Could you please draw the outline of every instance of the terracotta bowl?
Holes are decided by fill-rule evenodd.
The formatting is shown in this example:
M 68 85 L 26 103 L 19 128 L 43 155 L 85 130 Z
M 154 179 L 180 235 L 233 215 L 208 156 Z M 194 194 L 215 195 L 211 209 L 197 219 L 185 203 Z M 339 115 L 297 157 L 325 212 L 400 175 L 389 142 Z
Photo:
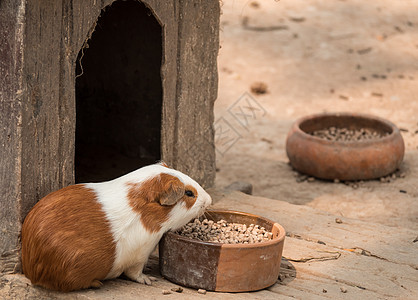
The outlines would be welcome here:
M 169 232 L 164 235 L 159 244 L 160 270 L 162 276 L 175 283 L 192 288 L 224 292 L 241 292 L 259 290 L 273 285 L 278 279 L 285 235 L 285 231 L 281 225 L 262 217 L 242 212 L 211 210 L 205 217 L 216 222 L 223 219 L 229 222 L 234 222 L 248 225 L 253 224 L 262 226 L 273 233 L 273 240 L 254 244 L 224 244 L 198 241 Z
M 335 114 L 320 114 L 301 118 L 294 123 L 288 134 L 286 144 L 286 151 L 292 167 L 302 173 L 323 179 L 357 180 L 372 179 L 385 176 L 395 171 L 403 160 L 404 152 L 404 142 L 398 128 L 392 123 L 386 120 L 371 115 L 348 113 L 339 113 Z M 383 133 L 389 134 L 379 138 L 363 141 L 330 141 L 307 133 L 331 127 L 346 128 L 351 130 L 364 128 Z

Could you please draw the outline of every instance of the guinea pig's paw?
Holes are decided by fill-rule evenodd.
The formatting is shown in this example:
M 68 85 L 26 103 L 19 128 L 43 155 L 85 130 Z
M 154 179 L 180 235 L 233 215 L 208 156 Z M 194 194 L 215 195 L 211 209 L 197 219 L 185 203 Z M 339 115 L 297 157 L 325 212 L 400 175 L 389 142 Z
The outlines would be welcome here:
M 102 285 L 103 287 L 103 283 L 101 281 L 97 280 L 93 280 L 90 285 L 90 288 L 96 288 L 96 289 L 101 287 Z
M 142 273 L 143 265 L 144 264 L 140 264 L 129 267 L 125 272 L 124 272 L 126 276 L 130 278 L 132 280 L 142 284 L 151 285 L 151 279 L 146 275 Z
M 147 285 L 152 285 L 152 281 L 149 276 L 146 275 L 142 273 L 138 274 L 140 275 L 137 275 L 135 279 L 133 279 L 139 283 Z

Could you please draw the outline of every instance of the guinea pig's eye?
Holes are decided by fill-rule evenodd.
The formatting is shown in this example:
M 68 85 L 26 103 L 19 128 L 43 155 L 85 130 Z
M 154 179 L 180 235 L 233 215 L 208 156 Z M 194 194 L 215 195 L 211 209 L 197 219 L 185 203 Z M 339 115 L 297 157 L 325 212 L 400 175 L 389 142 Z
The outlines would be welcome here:
M 195 196 L 193 192 L 190 190 L 186 190 L 185 193 L 186 196 L 190 197 L 194 197 Z

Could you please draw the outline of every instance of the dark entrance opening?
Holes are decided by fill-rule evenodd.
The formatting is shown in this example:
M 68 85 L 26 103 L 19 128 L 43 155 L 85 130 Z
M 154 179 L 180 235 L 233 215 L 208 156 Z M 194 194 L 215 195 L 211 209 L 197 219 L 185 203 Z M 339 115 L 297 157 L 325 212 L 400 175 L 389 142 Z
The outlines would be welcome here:
M 160 159 L 162 100 L 162 83 L 160 71 L 162 58 L 162 28 L 152 12 L 140 1 L 123 1 L 119 0 L 105 9 L 100 16 L 88 46 L 79 51 L 76 66 L 76 128 L 75 153 L 75 182 L 94 182 L 112 179 Z

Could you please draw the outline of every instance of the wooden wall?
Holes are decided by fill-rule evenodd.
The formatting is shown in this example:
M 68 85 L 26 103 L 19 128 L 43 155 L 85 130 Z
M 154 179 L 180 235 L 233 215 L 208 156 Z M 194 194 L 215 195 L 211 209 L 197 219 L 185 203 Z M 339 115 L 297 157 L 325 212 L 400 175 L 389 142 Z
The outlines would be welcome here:
M 19 272 L 19 232 L 25 215 L 39 199 L 52 191 L 74 183 L 75 96 L 75 65 L 78 53 L 94 30 L 96 21 L 102 10 L 115 0 L 32 0 L 1 0 L 0 5 L 0 121 L 0 273 Z M 188 174 L 206 187 L 213 185 L 215 176 L 215 160 L 213 118 L 213 107 L 217 94 L 217 66 L 216 61 L 219 44 L 218 36 L 220 8 L 218 0 L 148 0 L 144 2 L 150 9 L 163 27 L 163 53 L 161 73 L 163 88 L 161 147 L 162 158 L 174 167 Z
M 21 115 L 22 101 L 25 96 L 23 90 L 23 43 L 24 21 L 24 1 L 5 0 L 0 2 L 0 118 L 0 202 L 0 273 L 19 271 L 19 236 L 21 225 L 21 211 L 22 197 L 21 193 L 22 181 L 20 174 L 22 149 L 21 144 L 22 119 Z

